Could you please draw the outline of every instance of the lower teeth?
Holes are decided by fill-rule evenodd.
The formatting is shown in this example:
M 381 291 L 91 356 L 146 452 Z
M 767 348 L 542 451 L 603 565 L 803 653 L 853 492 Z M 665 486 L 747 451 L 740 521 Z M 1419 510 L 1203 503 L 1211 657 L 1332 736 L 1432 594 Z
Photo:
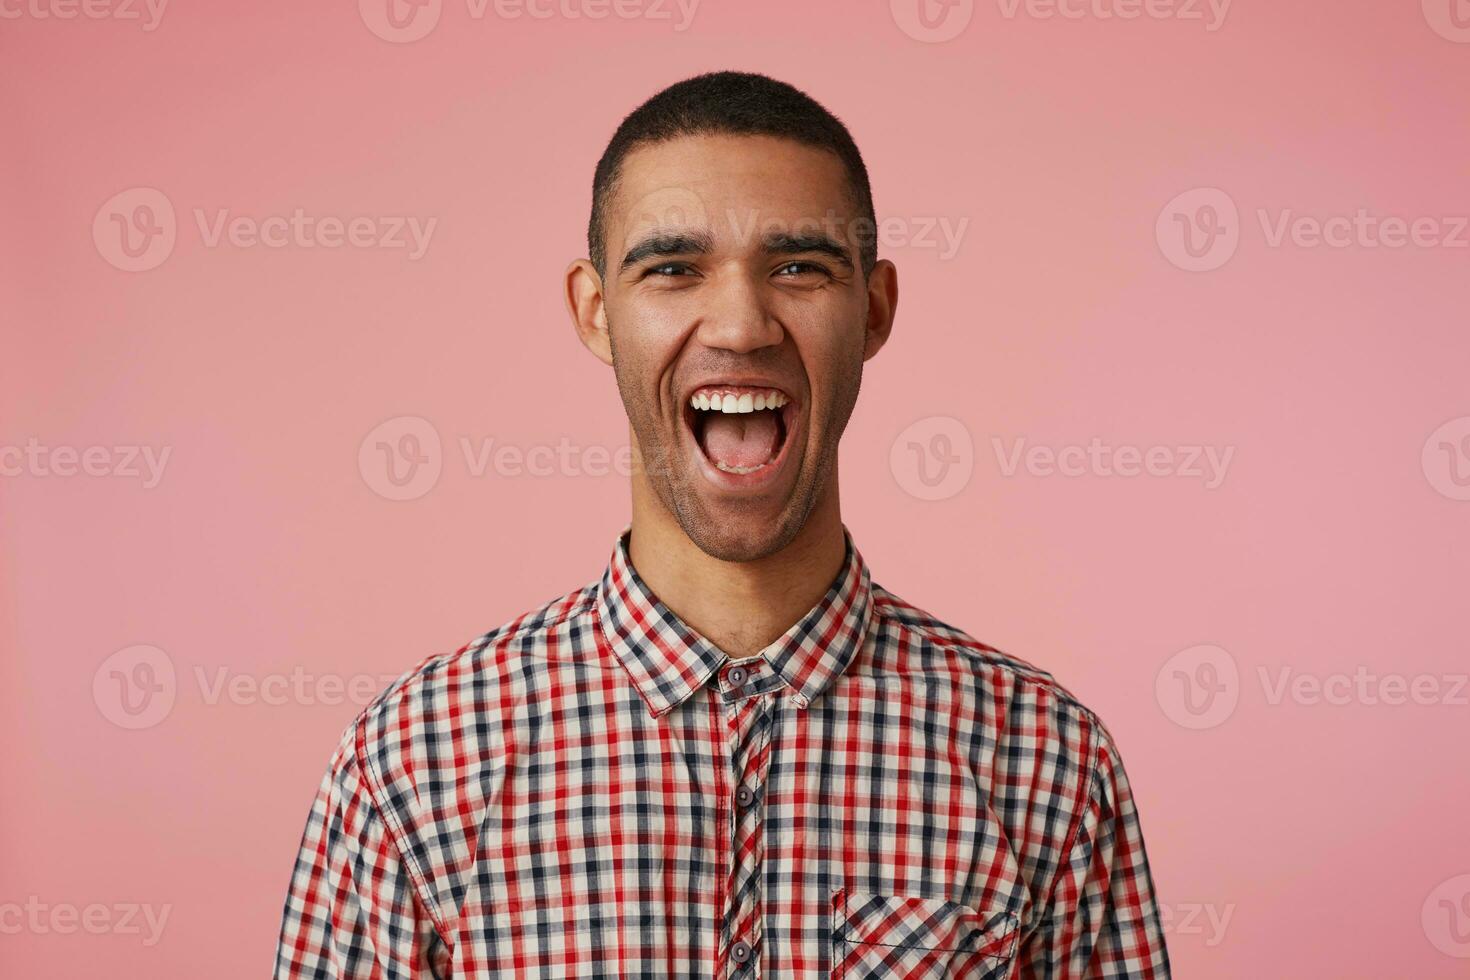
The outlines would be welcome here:
M 727 473 L 738 474 L 746 474 L 757 471 L 767 464 L 761 464 L 747 467 L 731 466 L 717 460 L 715 463 L 716 468 Z

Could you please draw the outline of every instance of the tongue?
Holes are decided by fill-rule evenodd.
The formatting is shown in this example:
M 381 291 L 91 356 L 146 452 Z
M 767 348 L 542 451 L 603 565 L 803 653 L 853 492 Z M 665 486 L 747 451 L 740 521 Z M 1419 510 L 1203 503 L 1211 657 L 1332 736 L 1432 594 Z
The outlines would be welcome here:
M 711 413 L 704 425 L 702 443 L 706 455 L 713 461 L 729 467 L 749 468 L 767 463 L 775 448 L 778 434 L 774 410 L 763 410 L 755 412 L 740 414 Z

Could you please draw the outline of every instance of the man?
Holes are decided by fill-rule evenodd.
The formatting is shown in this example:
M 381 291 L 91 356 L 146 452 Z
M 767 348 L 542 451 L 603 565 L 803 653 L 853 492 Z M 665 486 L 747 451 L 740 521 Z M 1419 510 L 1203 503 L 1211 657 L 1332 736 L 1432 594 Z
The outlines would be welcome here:
M 596 168 L 587 258 L 566 271 L 567 302 L 580 340 L 614 370 L 635 451 L 631 517 L 601 578 L 408 673 L 370 705 L 344 735 L 313 807 L 287 901 L 276 969 L 277 977 L 1168 977 L 1168 961 L 1138 820 L 1118 751 L 1103 724 L 1044 671 L 988 647 L 877 586 L 840 517 L 836 449 L 858 394 L 862 367 L 888 340 L 898 295 L 895 265 L 877 258 L 866 167 L 844 125 L 799 90 L 760 75 L 723 72 L 686 80 L 659 93 L 624 120 Z

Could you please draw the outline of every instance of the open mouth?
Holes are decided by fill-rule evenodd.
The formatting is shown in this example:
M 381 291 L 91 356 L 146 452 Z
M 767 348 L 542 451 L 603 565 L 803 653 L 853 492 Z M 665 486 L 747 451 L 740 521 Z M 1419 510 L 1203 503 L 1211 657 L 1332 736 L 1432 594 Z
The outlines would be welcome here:
M 695 390 L 685 404 L 684 416 L 700 452 L 712 468 L 731 476 L 756 478 L 765 471 L 773 472 L 783 460 L 796 404 L 785 392 L 775 388 L 739 385 L 708 385 Z

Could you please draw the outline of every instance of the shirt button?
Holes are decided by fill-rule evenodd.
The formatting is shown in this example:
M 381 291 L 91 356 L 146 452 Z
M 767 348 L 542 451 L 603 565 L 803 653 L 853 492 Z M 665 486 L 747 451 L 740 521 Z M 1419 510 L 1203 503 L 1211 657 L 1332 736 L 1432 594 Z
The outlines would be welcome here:
M 751 952 L 750 946 L 743 941 L 737 941 L 732 947 L 731 952 L 732 958 L 739 963 L 744 963 L 750 958 Z
M 741 807 L 748 807 L 753 800 L 754 796 L 753 791 L 746 786 L 740 786 L 736 793 L 736 802 Z
M 728 682 L 737 687 L 741 686 L 746 682 L 748 674 L 746 668 L 737 666 L 730 669 L 727 675 Z

